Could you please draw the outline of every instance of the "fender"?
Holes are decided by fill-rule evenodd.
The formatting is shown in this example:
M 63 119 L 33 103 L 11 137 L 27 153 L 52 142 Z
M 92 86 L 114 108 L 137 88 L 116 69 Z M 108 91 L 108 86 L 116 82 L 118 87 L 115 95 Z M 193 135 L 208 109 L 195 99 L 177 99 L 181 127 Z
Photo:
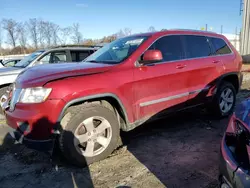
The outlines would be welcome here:
M 123 112 L 125 120 L 125 123 L 128 124 L 129 122 L 126 110 L 123 104 L 117 95 L 116 95 L 112 93 L 105 93 L 101 94 L 97 94 L 83 97 L 75 99 L 72 100 L 67 103 L 66 104 L 61 112 L 57 121 L 57 122 L 61 122 L 60 121 L 63 117 L 63 115 L 67 108 L 73 104 L 80 102 L 81 102 L 94 99 L 98 99 L 106 97 L 111 97 L 117 101 L 121 108 Z
M 236 90 L 237 94 L 240 89 L 243 78 L 243 76 L 241 72 L 230 72 L 225 74 L 224 74 L 217 79 L 215 85 L 216 83 L 216 88 L 218 88 L 221 83 L 226 77 L 230 76 L 234 75 L 232 76 L 237 76 L 238 80 L 238 85 L 239 83 L 238 87 L 239 85 L 237 92 Z

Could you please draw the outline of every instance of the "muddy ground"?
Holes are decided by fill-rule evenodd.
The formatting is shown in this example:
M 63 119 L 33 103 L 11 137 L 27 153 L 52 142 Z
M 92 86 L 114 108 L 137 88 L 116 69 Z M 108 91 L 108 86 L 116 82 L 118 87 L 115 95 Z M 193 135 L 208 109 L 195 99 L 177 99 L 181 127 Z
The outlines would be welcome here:
M 58 159 L 51 161 L 49 155 L 28 149 L 21 145 L 12 143 L 11 140 L 5 138 L 0 149 L 0 187 L 16 187 L 20 188 L 45 187 L 61 188 L 66 187 L 143 187 L 186 187 L 199 188 L 204 187 L 209 188 L 217 186 L 218 166 L 218 158 L 220 141 L 228 121 L 228 119 L 216 120 L 212 117 L 204 113 L 202 109 L 198 108 L 190 111 L 183 112 L 156 122 L 142 126 L 137 129 L 122 136 L 125 141 L 124 146 L 115 152 L 112 156 L 107 159 L 82 169 L 74 167 L 68 164 L 62 159 Z M 238 95 L 238 103 L 250 94 L 250 80 L 243 83 L 242 91 Z M 6 129 L 3 124 L 0 129 L 3 133 Z

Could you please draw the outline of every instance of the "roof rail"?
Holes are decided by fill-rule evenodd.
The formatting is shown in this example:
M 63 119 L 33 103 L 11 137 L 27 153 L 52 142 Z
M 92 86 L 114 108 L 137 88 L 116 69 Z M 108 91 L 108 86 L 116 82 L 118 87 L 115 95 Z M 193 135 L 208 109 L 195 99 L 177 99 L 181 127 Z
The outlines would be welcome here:
M 206 31 L 194 29 L 180 29 L 176 28 L 178 29 L 167 29 L 171 31 L 172 30 L 185 31 L 193 31 L 198 32 L 211 33 L 216 33 L 212 31 Z
M 51 48 L 59 48 L 74 47 L 81 47 L 96 48 L 100 48 L 104 46 L 101 45 L 60 45 L 56 46 L 52 46 Z

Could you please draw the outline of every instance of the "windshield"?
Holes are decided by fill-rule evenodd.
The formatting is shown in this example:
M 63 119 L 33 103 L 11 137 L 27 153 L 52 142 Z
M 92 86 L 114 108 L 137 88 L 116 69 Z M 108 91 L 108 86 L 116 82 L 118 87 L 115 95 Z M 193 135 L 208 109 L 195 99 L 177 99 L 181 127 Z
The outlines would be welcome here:
M 34 52 L 28 56 L 27 56 L 16 64 L 14 67 L 20 67 L 24 68 L 28 66 L 34 59 L 44 52 L 45 51 L 38 51 Z
M 106 45 L 100 49 L 84 60 L 85 61 L 91 62 L 98 63 L 116 64 L 119 63 L 130 56 L 148 37 L 146 36 L 129 36 L 131 37 L 127 37 L 115 40 L 115 41 Z

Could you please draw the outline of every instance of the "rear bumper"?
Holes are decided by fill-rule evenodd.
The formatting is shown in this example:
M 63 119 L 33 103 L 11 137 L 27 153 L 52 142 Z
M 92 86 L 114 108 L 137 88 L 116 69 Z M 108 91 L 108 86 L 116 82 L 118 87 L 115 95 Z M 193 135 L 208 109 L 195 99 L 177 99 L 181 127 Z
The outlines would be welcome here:
M 228 147 L 225 142 L 225 135 L 221 143 L 220 159 L 219 172 L 219 176 L 220 184 L 225 183 L 230 187 L 233 188 L 239 188 L 250 187 L 250 177 L 248 173 L 242 169 L 241 169 L 239 165 L 235 160 L 232 154 L 232 153 Z

